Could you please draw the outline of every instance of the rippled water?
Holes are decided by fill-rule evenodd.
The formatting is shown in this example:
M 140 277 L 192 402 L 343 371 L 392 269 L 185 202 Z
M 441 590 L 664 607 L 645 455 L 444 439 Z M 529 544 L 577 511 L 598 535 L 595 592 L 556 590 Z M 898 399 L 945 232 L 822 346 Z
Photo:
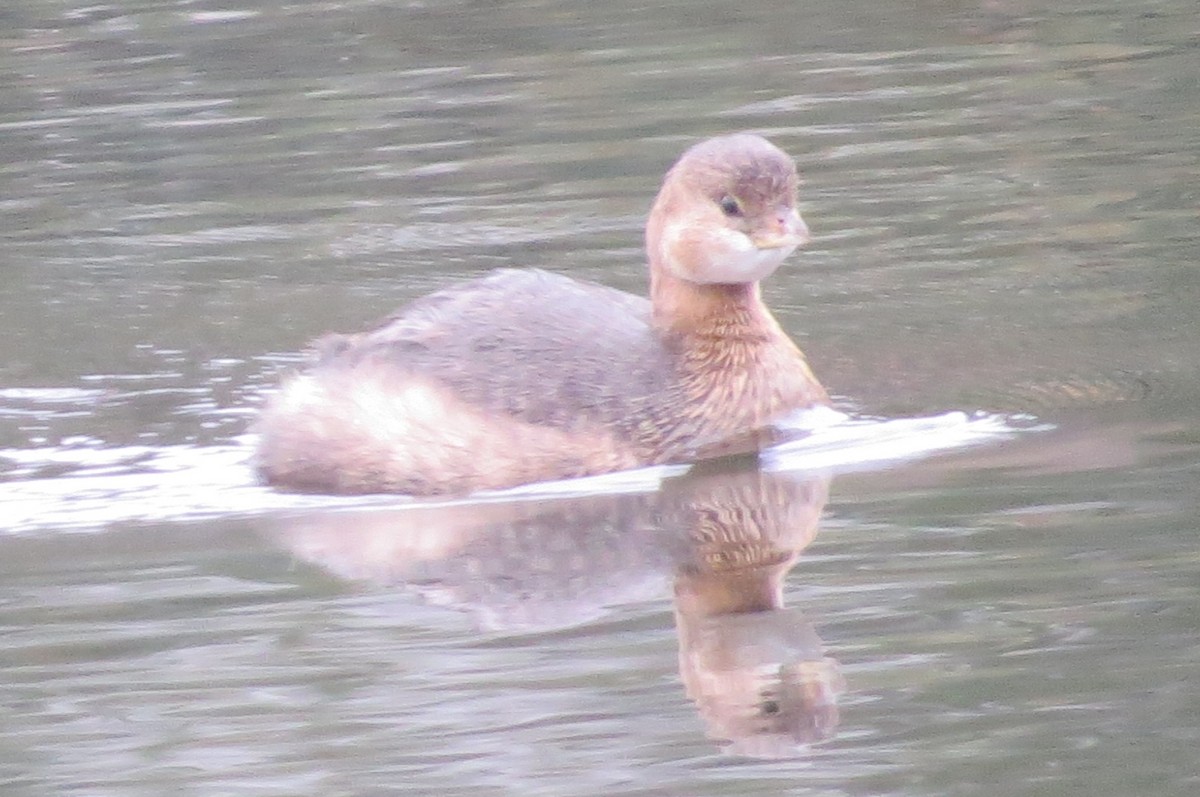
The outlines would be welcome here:
M 15 794 L 964 794 L 1192 795 L 1200 789 L 1194 752 L 1200 745 L 1200 500 L 1200 142 L 1200 28 L 1191 2 L 802 3 L 668 4 L 294 2 L 289 4 L 50 1 L 0 9 L 0 662 L 0 792 Z M 308 339 L 328 329 L 352 330 L 444 282 L 498 266 L 539 265 L 641 291 L 640 224 L 663 170 L 688 143 L 717 131 L 762 130 L 798 158 L 804 213 L 817 238 L 766 286 L 771 303 L 856 424 L 831 427 L 754 467 L 667 469 L 445 505 L 282 497 L 253 484 L 246 463 L 248 419 Z

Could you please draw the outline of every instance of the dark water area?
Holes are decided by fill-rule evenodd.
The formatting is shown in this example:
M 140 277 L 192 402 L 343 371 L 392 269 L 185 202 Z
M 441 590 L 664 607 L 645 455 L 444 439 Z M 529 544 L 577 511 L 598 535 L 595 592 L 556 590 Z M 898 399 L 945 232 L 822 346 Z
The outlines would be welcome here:
M 1200 19 L 1192 2 L 673 3 L 457 2 L 46 2 L 0 8 L 0 793 L 18 795 L 302 794 L 641 795 L 1193 795 L 1200 789 L 1200 175 Z M 255 408 L 317 334 L 358 329 L 433 288 L 501 266 L 540 266 L 642 292 L 641 225 L 663 171 L 685 147 L 708 134 L 759 130 L 795 156 L 802 173 L 801 208 L 816 237 L 764 286 L 769 301 L 845 412 L 882 421 L 769 458 L 764 466 L 735 462 L 442 505 L 280 496 L 255 484 L 246 463 Z

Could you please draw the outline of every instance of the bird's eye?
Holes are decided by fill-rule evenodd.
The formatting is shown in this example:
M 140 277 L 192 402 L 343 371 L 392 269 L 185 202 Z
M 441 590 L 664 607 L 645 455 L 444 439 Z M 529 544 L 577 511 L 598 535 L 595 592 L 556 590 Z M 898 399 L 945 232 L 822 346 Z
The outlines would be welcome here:
M 735 198 L 728 195 L 723 195 L 718 202 L 723 213 L 728 216 L 733 217 L 737 217 L 742 215 L 742 208 L 740 202 Z

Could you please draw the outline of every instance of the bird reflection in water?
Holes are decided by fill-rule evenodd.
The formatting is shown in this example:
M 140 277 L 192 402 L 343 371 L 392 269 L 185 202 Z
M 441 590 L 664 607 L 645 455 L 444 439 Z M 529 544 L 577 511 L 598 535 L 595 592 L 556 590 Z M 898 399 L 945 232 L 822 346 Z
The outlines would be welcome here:
M 800 610 L 784 608 L 782 583 L 814 535 L 828 494 L 828 479 L 747 471 L 728 473 L 718 465 L 689 473 L 689 477 L 667 485 L 662 496 L 673 509 L 668 526 L 678 543 L 674 565 L 674 604 L 679 643 L 680 673 L 688 694 L 696 704 L 712 738 L 726 742 L 727 751 L 757 757 L 778 757 L 794 753 L 798 746 L 826 739 L 834 733 L 838 720 L 837 698 L 846 688 L 837 661 L 823 655 L 823 644 Z
M 296 555 L 344 578 L 397 587 L 417 594 L 427 601 L 468 611 L 480 627 L 504 631 L 539 631 L 578 625 L 604 615 L 611 606 L 656 597 L 673 585 L 681 678 L 711 737 L 730 753 L 758 757 L 784 757 L 834 734 L 838 721 L 837 698 L 845 688 L 837 661 L 826 656 L 813 626 L 798 609 L 783 606 L 783 579 L 815 535 L 828 492 L 828 477 L 764 472 L 742 461 L 715 461 L 696 466 L 651 493 L 491 501 L 393 509 L 321 513 L 290 519 L 279 530 L 279 539 Z

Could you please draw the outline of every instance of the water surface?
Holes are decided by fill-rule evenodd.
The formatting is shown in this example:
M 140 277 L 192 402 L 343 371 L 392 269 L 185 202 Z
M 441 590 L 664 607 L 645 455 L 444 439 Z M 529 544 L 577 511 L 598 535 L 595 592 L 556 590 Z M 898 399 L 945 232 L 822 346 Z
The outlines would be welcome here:
M 287 5 L 53 1 L 0 10 L 0 673 L 0 785 L 10 794 L 822 794 L 1195 794 L 1200 727 L 1199 350 L 1200 34 L 1192 3 L 1014 2 L 660 4 L 294 2 Z M 664 169 L 693 140 L 737 128 L 762 131 L 795 156 L 804 176 L 801 207 L 817 238 L 768 283 L 767 296 L 843 409 L 867 417 L 957 418 L 995 430 L 969 446 L 899 458 L 863 452 L 860 467 L 784 451 L 765 472 L 745 463 L 576 488 L 567 494 L 426 507 L 281 497 L 251 483 L 246 429 L 263 395 L 318 333 L 358 328 L 434 287 L 496 267 L 534 265 L 641 292 L 640 225 Z

